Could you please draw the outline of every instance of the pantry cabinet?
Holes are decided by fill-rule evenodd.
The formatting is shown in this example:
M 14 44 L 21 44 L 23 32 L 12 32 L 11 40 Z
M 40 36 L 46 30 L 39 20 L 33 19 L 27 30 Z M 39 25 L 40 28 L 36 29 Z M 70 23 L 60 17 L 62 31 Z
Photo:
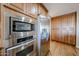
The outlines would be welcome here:
M 76 31 L 75 33 L 76 27 L 76 13 L 74 13 L 76 12 L 72 13 L 60 16 L 54 17 L 52 18 L 51 23 L 51 39 L 57 41 L 62 42 L 68 44 L 75 45 L 76 43 Z

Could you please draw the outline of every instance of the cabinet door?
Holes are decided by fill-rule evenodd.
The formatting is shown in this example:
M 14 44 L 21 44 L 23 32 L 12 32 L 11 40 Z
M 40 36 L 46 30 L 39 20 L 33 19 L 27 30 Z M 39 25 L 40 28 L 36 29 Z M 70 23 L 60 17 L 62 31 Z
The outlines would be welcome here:
M 62 24 L 61 21 L 61 17 L 58 17 L 57 20 L 57 24 L 56 22 L 57 26 L 57 35 L 58 33 L 57 37 L 58 36 L 57 40 L 63 42 L 62 37 L 62 26 L 61 28 Z
M 51 24 L 52 28 L 51 26 L 52 31 L 51 29 L 52 33 L 51 34 L 52 36 L 51 35 L 52 39 L 52 40 L 61 41 L 61 20 L 60 22 L 59 18 L 54 18 L 56 19 L 52 19 Z
M 38 8 L 37 4 L 33 3 L 31 5 L 31 12 L 32 16 L 36 17 L 38 13 L 37 7 Z
M 39 13 L 42 15 L 47 16 L 47 12 L 48 13 L 42 4 L 39 4 Z
M 28 14 L 30 14 L 31 10 L 31 3 L 25 3 L 25 10 L 24 11 Z
M 68 41 L 68 27 L 67 29 L 68 25 L 68 17 L 66 16 L 61 16 L 61 21 L 62 25 L 61 25 L 62 27 L 61 31 L 62 30 L 61 34 L 62 32 L 62 39 L 64 43 L 67 43 Z
M 75 31 L 75 13 L 73 13 L 69 15 L 68 20 L 68 29 L 69 27 L 68 36 L 68 41 L 69 39 L 68 43 L 75 45 L 75 38 L 76 38 L 75 34 L 76 36 Z
M 58 29 L 60 24 L 59 25 L 59 20 L 57 18 L 53 18 L 55 19 L 52 19 L 51 23 L 52 25 L 52 29 Z
M 10 3 L 10 5 L 11 5 L 23 11 L 24 11 L 24 4 L 22 3 Z
M 27 14 L 32 16 L 35 17 L 37 16 L 37 12 L 38 12 L 37 8 L 37 4 L 35 3 L 26 3 L 25 6 L 25 11 Z

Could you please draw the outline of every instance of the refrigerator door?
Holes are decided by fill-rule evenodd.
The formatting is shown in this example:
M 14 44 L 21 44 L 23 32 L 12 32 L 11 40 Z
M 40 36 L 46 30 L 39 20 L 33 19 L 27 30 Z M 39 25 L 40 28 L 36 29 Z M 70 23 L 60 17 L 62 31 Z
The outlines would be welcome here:
M 49 46 L 48 39 L 49 35 L 47 31 L 47 29 L 42 29 L 41 38 L 41 44 L 40 51 L 41 51 L 40 55 L 43 56 L 47 54 L 49 50 Z
M 49 19 L 48 19 L 45 17 L 38 17 L 38 19 L 35 26 L 35 29 L 37 33 L 36 38 L 37 36 L 36 46 L 37 44 L 36 50 L 37 48 L 37 55 L 42 56 L 48 55 L 47 54 L 49 50 L 50 46 L 49 34 L 50 30 L 50 28 L 49 30 L 50 26 L 50 22 Z

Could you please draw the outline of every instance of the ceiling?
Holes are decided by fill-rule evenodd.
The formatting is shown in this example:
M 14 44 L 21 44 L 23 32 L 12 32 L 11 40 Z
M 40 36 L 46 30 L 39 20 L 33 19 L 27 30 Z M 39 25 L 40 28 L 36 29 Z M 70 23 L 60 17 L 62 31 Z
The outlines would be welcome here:
M 77 11 L 78 9 L 79 11 L 79 3 L 44 3 L 45 7 L 48 9 L 49 13 L 50 16 L 53 17 L 65 14 Z

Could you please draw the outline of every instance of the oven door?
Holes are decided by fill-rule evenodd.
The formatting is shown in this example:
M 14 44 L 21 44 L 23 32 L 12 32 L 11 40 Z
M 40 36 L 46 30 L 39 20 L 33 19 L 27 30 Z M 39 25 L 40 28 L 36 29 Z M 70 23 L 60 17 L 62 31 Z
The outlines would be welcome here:
M 28 56 L 34 55 L 35 48 L 34 41 L 33 39 L 32 41 L 25 43 L 21 44 L 17 46 L 12 47 L 7 49 L 7 56 L 26 56 L 30 55 Z
M 34 50 L 34 44 L 29 44 L 28 46 L 24 46 L 24 49 L 22 49 L 23 47 L 20 48 L 23 50 L 18 51 L 16 54 L 16 56 L 21 56 L 32 55 Z
M 32 55 L 30 54 L 34 51 L 33 50 L 34 45 L 31 45 L 27 47 L 20 51 L 16 53 L 16 56 L 21 56 Z

